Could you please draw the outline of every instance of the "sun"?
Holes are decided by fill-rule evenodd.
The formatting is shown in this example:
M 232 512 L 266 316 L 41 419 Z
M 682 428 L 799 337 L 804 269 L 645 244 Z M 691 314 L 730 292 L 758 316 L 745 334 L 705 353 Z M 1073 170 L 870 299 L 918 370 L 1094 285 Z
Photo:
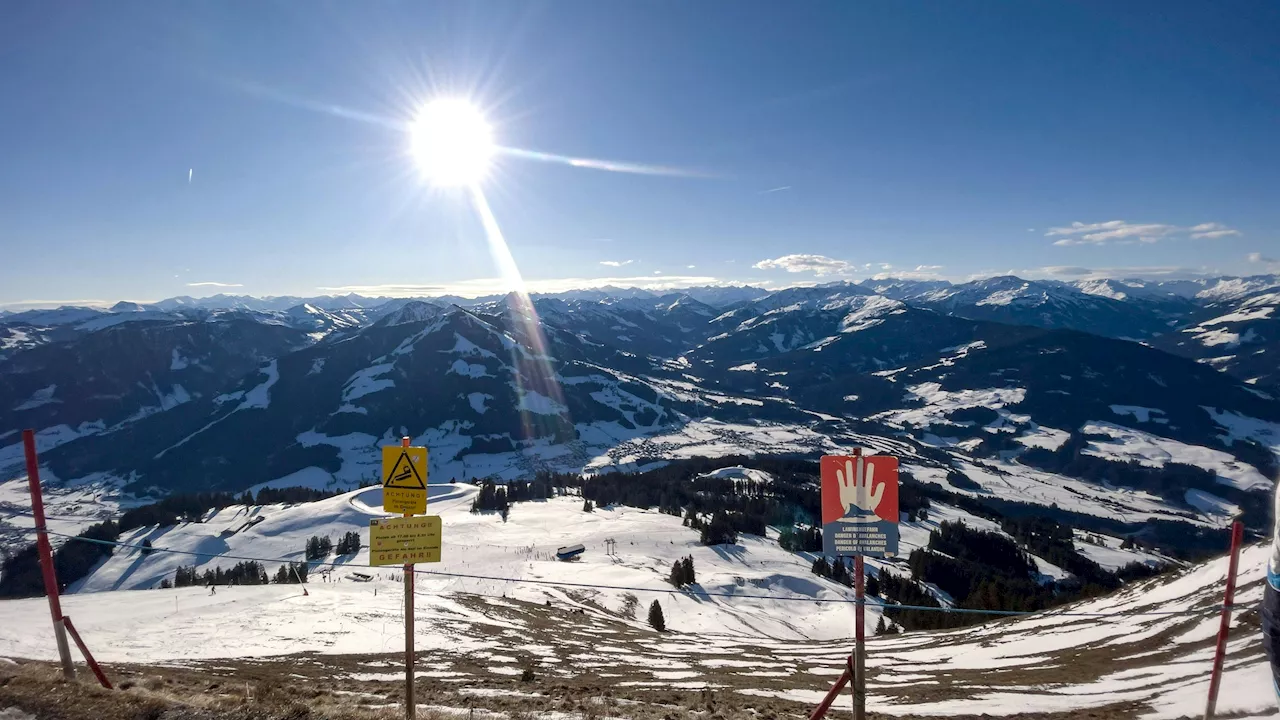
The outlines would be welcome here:
M 412 153 L 420 169 L 431 184 L 442 187 L 475 185 L 485 178 L 495 148 L 489 126 L 482 113 L 470 103 L 462 99 L 443 98 L 434 100 L 425 105 L 411 127 L 410 136 Z

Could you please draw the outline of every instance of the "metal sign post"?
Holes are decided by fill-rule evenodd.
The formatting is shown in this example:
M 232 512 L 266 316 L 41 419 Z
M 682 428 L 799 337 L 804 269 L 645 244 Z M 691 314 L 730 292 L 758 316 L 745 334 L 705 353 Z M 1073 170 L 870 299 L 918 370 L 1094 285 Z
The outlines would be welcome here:
M 414 682 L 415 653 L 414 649 L 415 593 L 414 562 L 440 562 L 441 522 L 439 516 L 413 517 L 425 514 L 427 503 L 427 449 L 423 447 L 410 447 L 410 437 L 403 437 L 400 446 L 383 446 L 383 463 L 382 482 L 384 511 L 392 513 L 404 513 L 402 518 L 370 520 L 370 564 L 379 566 L 403 563 L 404 582 L 405 644 L 405 716 L 410 720 L 416 717 Z
M 53 624 L 55 638 L 60 658 L 64 678 L 69 680 L 74 678 L 74 671 L 62 615 L 59 592 L 50 544 L 47 533 L 34 432 L 29 429 L 22 432 L 29 487 L 37 537 L 37 550 Z
M 865 666 L 865 557 L 894 557 L 898 552 L 898 462 L 896 458 L 885 456 L 863 457 L 861 449 L 854 449 L 851 456 L 822 456 L 820 467 L 822 492 L 821 496 L 824 554 L 838 558 L 853 557 L 855 581 L 855 646 L 849 671 L 853 688 L 853 710 L 855 720 L 865 720 L 866 683 Z
M 858 554 L 855 558 L 855 597 L 856 603 L 854 667 L 853 708 L 855 720 L 865 720 L 866 683 L 865 672 L 865 619 L 864 570 L 864 557 Z
M 403 565 L 405 589 L 405 618 L 406 628 L 405 645 L 406 689 L 406 719 L 413 720 L 416 716 L 416 704 L 414 688 L 415 657 L 414 648 L 414 608 L 415 580 L 413 572 L 413 562 Z M 384 474 L 384 505 L 386 501 L 387 485 L 394 481 L 393 474 Z M 406 436 L 401 439 L 405 455 L 410 445 L 410 438 Z M 404 518 L 412 517 L 412 511 L 406 507 Z M 423 502 L 423 511 L 425 511 L 425 483 L 424 481 Z
M 854 555 L 855 591 L 855 645 L 853 659 L 852 686 L 853 720 L 865 720 L 865 701 L 866 693 L 865 670 L 865 600 L 863 575 L 865 570 L 863 554 Z M 863 481 L 865 470 L 865 464 L 861 448 L 855 448 L 852 453 L 855 460 L 855 478 L 858 506 L 863 507 L 866 503 L 866 487 Z

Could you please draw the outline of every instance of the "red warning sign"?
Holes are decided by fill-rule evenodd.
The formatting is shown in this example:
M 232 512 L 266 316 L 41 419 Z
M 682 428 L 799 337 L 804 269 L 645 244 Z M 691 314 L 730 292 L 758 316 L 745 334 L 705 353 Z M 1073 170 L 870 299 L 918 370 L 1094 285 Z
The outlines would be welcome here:
M 833 556 L 861 555 L 875 557 L 892 557 L 898 553 L 898 459 L 890 456 L 823 456 L 820 462 L 824 553 Z

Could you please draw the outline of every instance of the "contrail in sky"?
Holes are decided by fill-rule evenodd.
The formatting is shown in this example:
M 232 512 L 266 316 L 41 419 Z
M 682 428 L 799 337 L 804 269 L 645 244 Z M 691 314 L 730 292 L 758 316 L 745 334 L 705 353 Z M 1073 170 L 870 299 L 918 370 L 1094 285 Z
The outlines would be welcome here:
M 761 191 L 756 194 L 770 194 L 778 192 L 785 191 L 792 189 L 792 186 L 781 186 L 770 189 Z
M 582 158 L 519 148 L 501 147 L 497 151 L 513 156 L 537 161 L 559 163 L 574 167 L 632 174 L 698 178 L 709 178 L 714 176 L 698 171 L 667 166 L 622 162 L 602 159 Z
M 189 170 L 188 183 L 190 184 L 192 181 L 193 172 L 193 168 Z
M 223 80 L 230 86 L 244 93 L 294 107 L 314 112 L 398 130 L 407 130 L 410 126 L 409 122 L 392 120 L 368 113 L 329 103 L 323 103 L 291 95 L 258 83 L 233 80 Z
M 330 103 L 319 102 L 292 95 L 258 83 L 235 80 L 223 79 L 224 83 L 244 93 L 286 105 L 318 113 L 406 132 L 412 128 L 412 122 L 392 119 Z M 497 147 L 496 151 L 515 157 L 537 161 L 558 163 L 574 167 L 622 173 L 658 176 L 700 178 L 713 178 L 717 176 L 705 172 L 666 166 L 614 161 L 605 159 L 576 157 L 519 148 Z

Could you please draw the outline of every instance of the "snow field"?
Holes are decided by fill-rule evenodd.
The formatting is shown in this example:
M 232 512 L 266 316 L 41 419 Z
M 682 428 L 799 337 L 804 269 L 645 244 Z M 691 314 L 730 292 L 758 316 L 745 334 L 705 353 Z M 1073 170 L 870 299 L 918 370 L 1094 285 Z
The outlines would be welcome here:
M 629 594 L 640 596 L 639 623 L 653 598 L 661 601 L 669 623 L 689 632 L 717 632 L 766 637 L 821 637 L 834 631 L 830 618 L 847 614 L 846 606 L 816 604 L 797 614 L 794 604 L 775 600 L 743 600 L 704 596 L 700 592 L 833 599 L 852 597 L 852 591 L 810 573 L 811 558 L 781 550 L 775 539 L 743 535 L 738 546 L 702 547 L 696 532 L 683 526 L 680 518 L 653 511 L 622 507 L 583 512 L 581 498 L 569 497 L 514 504 L 506 523 L 495 513 L 471 514 L 472 485 L 432 485 L 428 512 L 442 516 L 444 527 L 443 562 L 418 566 L 424 571 L 639 588 L 635 591 L 571 588 L 609 611 L 621 612 Z M 336 541 L 345 532 L 357 530 L 367 545 L 369 518 L 381 516 L 381 489 L 373 487 L 321 501 L 291 506 L 230 507 L 214 513 L 202 523 L 189 523 L 166 529 L 142 528 L 122 536 L 121 541 L 136 545 L 148 538 L 154 546 L 187 552 L 302 561 L 306 540 L 313 535 L 327 535 Z M 155 552 L 145 556 L 134 550 L 120 550 L 72 588 L 77 593 L 154 588 L 180 566 L 229 568 L 236 560 Z M 417 581 L 429 593 L 467 592 L 543 603 L 553 587 L 423 574 Z M 644 590 L 672 590 L 666 580 L 673 562 L 692 554 L 699 582 L 695 589 L 682 594 L 645 594 Z M 582 543 L 588 550 L 576 563 L 554 560 L 556 547 Z M 340 579 L 348 573 L 341 565 L 368 563 L 367 547 L 354 556 L 330 559 L 340 564 L 332 575 Z M 617 556 L 605 555 L 605 538 L 615 538 Z M 350 568 L 358 571 L 388 574 L 391 569 Z M 278 564 L 266 563 L 270 575 Z
M 421 575 L 418 579 L 417 646 L 430 661 L 423 675 L 441 681 L 503 677 L 519 671 L 518 658 L 532 656 L 549 676 L 614 675 L 638 687 L 724 686 L 720 690 L 813 703 L 839 672 L 849 647 L 853 607 L 842 603 L 800 603 L 519 584 Z M 870 710 L 890 715 L 920 715 L 1049 713 L 1134 702 L 1138 717 L 1162 719 L 1194 713 L 1203 701 L 1226 561 L 1220 559 L 1168 577 L 1129 586 L 1116 594 L 1045 613 L 952 631 L 869 639 Z M 105 562 L 62 604 L 100 658 L 109 662 L 184 662 L 311 652 L 330 654 L 397 653 L 401 642 L 402 585 L 394 567 L 371 571 L 372 583 L 312 579 L 305 597 L 298 586 L 223 587 L 214 595 L 203 589 L 92 591 L 139 586 L 185 560 L 125 550 Z M 706 591 L 847 598 L 845 589 L 810 575 L 808 558 L 781 551 L 773 541 L 745 537 L 741 547 L 705 548 L 675 517 L 621 507 L 584 513 L 577 498 L 516 504 L 506 524 L 495 514 L 469 514 L 470 487 L 433 486 L 432 509 L 444 517 L 446 561 L 424 569 L 668 590 L 664 577 L 675 559 L 692 553 L 701 586 Z M 202 523 L 171 528 L 155 545 L 262 555 L 300 553 L 306 537 L 362 527 L 379 512 L 379 489 L 373 488 L 306 505 L 223 510 Z M 1236 613 L 1219 712 L 1260 715 L 1275 711 L 1255 621 Z M 0 602 L 0 656 L 54 658 L 43 598 Z M 1258 545 L 1243 551 L 1237 603 L 1246 608 L 1260 600 L 1267 549 Z M 927 522 L 904 524 L 903 547 L 927 542 L 928 528 L 961 512 L 935 505 Z M 572 539 L 589 546 L 580 563 L 549 561 L 544 554 Z M 644 625 L 644 610 L 654 597 L 660 600 L 671 632 L 655 634 Z M 254 513 L 267 518 L 252 528 L 220 537 Z M 1129 612 L 1166 612 L 1206 608 L 1198 615 L 1124 615 Z M 618 558 L 605 556 L 601 545 L 606 536 L 617 540 Z M 627 619 L 628 594 L 634 595 L 635 620 Z M 1076 617 L 1064 612 L 1107 613 L 1101 617 Z M 1072 664 L 1084 652 L 1092 659 L 1086 665 Z

